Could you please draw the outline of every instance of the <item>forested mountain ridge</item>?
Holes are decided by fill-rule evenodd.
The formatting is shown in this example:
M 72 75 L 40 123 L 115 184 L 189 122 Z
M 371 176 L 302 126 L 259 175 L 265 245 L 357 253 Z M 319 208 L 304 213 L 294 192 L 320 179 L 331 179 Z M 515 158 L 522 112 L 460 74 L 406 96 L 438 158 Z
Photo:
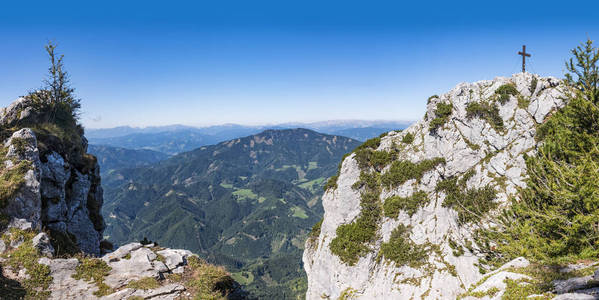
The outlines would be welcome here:
M 149 165 L 168 158 L 170 156 L 163 153 L 145 149 L 137 150 L 101 145 L 89 145 L 88 148 L 89 153 L 95 155 L 98 160 L 98 162 L 102 176 L 117 169 L 137 167 Z
M 104 215 L 107 223 L 106 235 L 118 243 L 148 238 L 163 245 L 188 249 L 236 270 L 236 279 L 253 286 L 255 295 L 273 297 L 300 295 L 305 288 L 300 261 L 303 242 L 311 228 L 322 216 L 322 208 L 319 201 L 326 179 L 334 174 L 342 156 L 361 143 L 344 137 L 321 134 L 307 129 L 287 129 L 283 130 L 268 130 L 256 135 L 231 140 L 180 154 L 151 166 L 120 170 L 106 176 Z

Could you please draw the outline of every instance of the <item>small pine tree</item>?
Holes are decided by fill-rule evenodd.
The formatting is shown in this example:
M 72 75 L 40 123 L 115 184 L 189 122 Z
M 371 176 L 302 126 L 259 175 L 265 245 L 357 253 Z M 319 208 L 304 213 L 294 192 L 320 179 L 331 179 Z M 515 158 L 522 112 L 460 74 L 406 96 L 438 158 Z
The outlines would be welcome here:
M 543 124 L 538 127 L 537 136 L 540 142 L 536 156 L 526 158 L 528 178 L 526 188 L 521 190 L 520 199 L 512 201 L 512 207 L 504 212 L 502 218 L 503 232 L 488 232 L 498 251 L 489 255 L 506 259 L 522 256 L 532 259 L 551 263 L 593 258 L 599 256 L 599 183 L 596 179 L 599 175 L 599 142 L 598 69 L 599 51 L 589 41 L 572 50 L 573 58 L 566 63 L 567 68 L 566 83 L 574 93 L 568 94 L 567 105 L 556 112 Z
M 599 49 L 593 46 L 593 41 L 589 39 L 584 43 L 570 51 L 575 56 L 571 58 L 566 63 L 566 67 L 568 71 L 565 75 L 567 83 L 585 96 L 586 99 L 596 104 L 599 100 L 599 67 L 597 63 L 599 60 Z
M 75 89 L 71 87 L 69 74 L 65 71 L 63 60 L 65 55 L 58 55 L 56 52 L 57 45 L 49 41 L 45 48 L 50 61 L 50 66 L 48 69 L 48 77 L 44 79 L 42 88 L 31 93 L 28 95 L 46 110 L 50 112 L 47 122 L 70 123 L 78 119 L 80 106 L 80 100 L 74 96 Z

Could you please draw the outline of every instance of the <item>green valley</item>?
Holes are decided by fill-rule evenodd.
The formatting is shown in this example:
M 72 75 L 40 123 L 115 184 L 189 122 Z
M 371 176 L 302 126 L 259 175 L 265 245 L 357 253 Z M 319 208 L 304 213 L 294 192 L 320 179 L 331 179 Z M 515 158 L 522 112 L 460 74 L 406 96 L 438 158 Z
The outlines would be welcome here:
M 115 170 L 104 176 L 105 201 L 103 213 L 106 217 L 107 228 L 105 234 L 110 240 L 120 244 L 147 238 L 165 246 L 189 249 L 212 262 L 226 266 L 236 280 L 243 284 L 254 297 L 273 299 L 302 299 L 306 288 L 306 279 L 301 262 L 304 243 L 313 225 L 322 218 L 323 210 L 320 201 L 326 179 L 334 174 L 343 155 L 358 146 L 360 142 L 349 138 L 322 134 L 306 129 L 284 130 L 268 130 L 259 134 L 202 147 L 190 152 L 183 153 L 149 166 Z

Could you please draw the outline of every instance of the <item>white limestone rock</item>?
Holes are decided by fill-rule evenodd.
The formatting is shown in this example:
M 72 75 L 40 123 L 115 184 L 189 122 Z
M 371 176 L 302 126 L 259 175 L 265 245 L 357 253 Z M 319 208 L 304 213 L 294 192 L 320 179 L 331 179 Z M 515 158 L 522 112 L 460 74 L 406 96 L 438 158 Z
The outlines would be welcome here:
M 169 300 L 178 299 L 186 289 L 183 285 L 176 283 L 162 283 L 157 289 L 140 290 L 127 287 L 128 282 L 148 277 L 152 277 L 158 280 L 163 279 L 170 273 L 183 273 L 188 264 L 184 258 L 192 255 L 190 251 L 177 249 L 164 249 L 157 251 L 153 248 L 144 247 L 139 243 L 130 243 L 119 248 L 113 252 L 107 254 L 100 258 L 112 269 L 104 279 L 104 283 L 114 290 L 114 292 L 100 299 L 125 299 L 136 296 L 146 299 L 160 299 Z M 72 278 L 80 262 L 77 258 L 65 259 L 51 259 L 43 256 L 38 262 L 49 266 L 53 280 L 49 288 L 51 292 L 51 299 L 63 299 L 67 300 L 86 299 L 99 299 L 93 293 L 98 290 L 97 286 L 93 283 Z M 179 259 L 175 270 L 170 271 L 168 267 L 157 258 L 159 252 L 174 256 L 178 255 Z
M 475 170 L 475 175 L 467 181 L 467 188 L 493 187 L 497 194 L 496 200 L 500 208 L 508 203 L 508 199 L 517 195 L 517 188 L 525 186 L 526 168 L 523 153 L 533 154 L 536 144 L 535 137 L 537 124 L 541 122 L 553 111 L 564 105 L 563 98 L 564 93 L 558 79 L 549 77 L 544 79 L 528 73 L 521 73 L 508 78 L 500 77 L 491 80 L 460 84 L 447 93 L 431 99 L 425 117 L 402 132 L 392 132 L 382 138 L 378 150 L 388 151 L 394 147 L 399 147 L 398 159 L 414 162 L 440 157 L 444 158 L 446 163 L 425 174 L 418 184 L 414 179 L 392 189 L 383 188 L 380 198 L 381 202 L 393 195 L 405 197 L 418 190 L 428 192 L 430 202 L 411 216 L 401 211 L 397 220 L 383 217 L 377 235 L 377 241 L 370 245 L 371 251 L 359 259 L 355 265 L 350 266 L 331 253 L 329 245 L 336 236 L 336 230 L 340 225 L 351 223 L 360 213 L 360 193 L 351 187 L 358 180 L 360 171 L 353 154 L 343 161 L 336 189 L 329 189 L 323 196 L 324 217 L 319 236 L 307 242 L 303 257 L 304 266 L 308 279 L 308 287 L 306 299 L 337 298 L 346 290 L 351 289 L 356 299 L 454 299 L 483 278 L 478 266 L 479 256 L 464 247 L 464 254 L 455 257 L 448 240 L 458 241 L 462 247 L 468 241 L 477 249 L 472 233 L 473 226 L 458 224 L 455 210 L 443 206 L 444 193 L 435 193 L 435 186 L 444 178 L 463 175 L 467 170 Z M 387 241 L 393 230 L 400 224 L 411 226 L 410 239 L 417 244 L 429 243 L 438 247 L 439 251 L 430 253 L 427 264 L 432 269 L 421 269 L 395 265 L 384 260 L 377 261 L 377 256 L 381 243 Z M 485 119 L 465 117 L 468 103 L 484 101 L 495 95 L 495 90 L 505 84 L 513 84 L 528 103 L 519 103 L 518 97 L 510 96 L 507 102 L 498 108 L 505 130 L 495 130 Z M 448 122 L 432 134 L 429 129 L 429 123 L 435 118 L 435 110 L 438 103 L 452 103 L 453 110 Z M 409 145 L 401 143 L 403 136 L 408 133 L 414 135 L 414 141 Z M 493 226 L 492 214 L 482 219 L 484 226 Z M 518 276 L 501 271 L 497 273 L 497 277 Z M 537 78 L 537 87 L 531 91 L 533 76 Z M 513 266 L 520 266 L 528 262 L 516 261 Z

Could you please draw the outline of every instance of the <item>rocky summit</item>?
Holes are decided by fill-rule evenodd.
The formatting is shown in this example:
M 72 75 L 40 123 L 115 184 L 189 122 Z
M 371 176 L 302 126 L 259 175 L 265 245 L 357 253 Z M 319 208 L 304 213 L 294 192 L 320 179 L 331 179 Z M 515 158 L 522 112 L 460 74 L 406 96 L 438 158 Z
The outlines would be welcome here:
M 89 254 L 98 255 L 102 252 L 100 245 L 105 225 L 101 212 L 103 201 L 103 192 L 100 182 L 99 167 L 94 156 L 86 154 L 87 142 L 81 134 L 76 141 L 61 141 L 58 135 L 53 135 L 39 127 L 37 136 L 32 128 L 25 127 L 14 131 L 4 144 L 7 153 L 1 158 L 8 169 L 14 163 L 28 166 L 24 173 L 24 181 L 12 199 L 8 199 L 7 204 L 1 211 L 4 215 L 25 220 L 32 223 L 33 228 L 38 230 L 43 227 L 67 236 L 71 236 L 80 250 Z M 44 113 L 36 110 L 33 101 L 28 98 L 21 98 L 0 112 L 0 123 L 5 128 L 19 128 L 26 124 L 38 124 Z
M 74 114 L 61 112 L 60 103 L 51 103 L 30 96 L 21 98 L 0 111 L 0 136 L 3 141 L 0 150 L 0 299 L 223 299 L 243 299 L 247 296 L 223 268 L 208 264 L 189 251 L 165 248 L 144 239 L 144 243 L 129 243 L 113 251 L 111 243 L 103 239 L 105 223 L 101 213 L 103 198 L 99 166 L 95 157 L 87 153 L 87 142 Z
M 529 276 L 523 271 L 531 264 L 525 258 L 518 258 L 499 268 L 487 265 L 479 251 L 484 248 L 477 235 L 478 229 L 492 229 L 499 214 L 526 184 L 527 172 L 525 157 L 535 155 L 538 143 L 535 138 L 537 127 L 556 110 L 564 106 L 566 90 L 561 80 L 550 77 L 542 78 L 526 72 L 508 78 L 499 77 L 492 80 L 460 84 L 446 94 L 429 97 L 425 117 L 402 132 L 391 132 L 381 138 L 368 141 L 343 160 L 337 177 L 332 178 L 322 199 L 325 213 L 323 221 L 315 226 L 304 251 L 303 260 L 308 279 L 307 299 L 499 299 L 528 283 L 516 284 Z M 536 296 L 560 299 L 595 299 L 597 291 L 586 289 L 593 279 L 594 263 L 588 262 L 581 265 L 571 265 L 561 274 L 571 274 L 547 283 L 555 286 L 550 293 Z

